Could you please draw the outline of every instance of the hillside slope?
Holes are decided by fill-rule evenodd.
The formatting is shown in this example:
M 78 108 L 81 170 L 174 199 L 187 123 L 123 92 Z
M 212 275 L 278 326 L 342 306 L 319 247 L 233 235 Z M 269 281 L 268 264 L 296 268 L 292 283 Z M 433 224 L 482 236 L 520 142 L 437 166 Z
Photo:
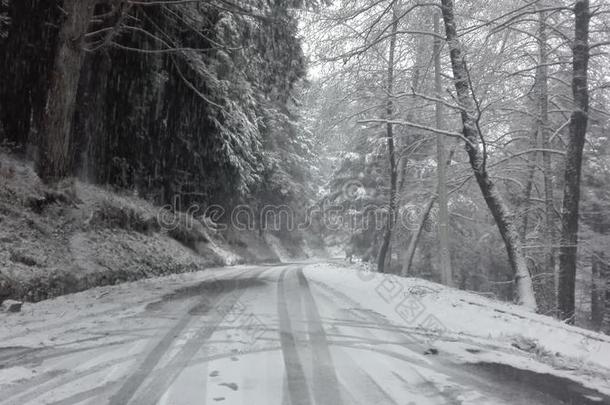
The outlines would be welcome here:
M 9 298 L 28 301 L 37 301 L 97 286 L 108 285 L 155 276 L 195 271 L 210 267 L 243 263 L 278 262 L 288 249 L 279 249 L 276 243 L 269 244 L 255 232 L 218 231 L 212 222 L 165 211 L 136 196 L 122 194 L 73 180 L 56 189 L 47 188 L 36 175 L 30 164 L 7 154 L 0 154 L 0 301 Z

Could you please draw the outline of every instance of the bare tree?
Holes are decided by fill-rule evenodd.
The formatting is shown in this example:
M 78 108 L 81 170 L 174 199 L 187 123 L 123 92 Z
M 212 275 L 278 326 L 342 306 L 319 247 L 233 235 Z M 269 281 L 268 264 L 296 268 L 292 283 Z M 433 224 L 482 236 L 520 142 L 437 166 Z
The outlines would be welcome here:
M 604 273 L 601 279 L 605 280 L 605 286 L 603 283 L 602 286 L 604 293 L 600 295 L 602 295 L 603 303 L 602 302 L 604 314 L 602 318 L 601 330 L 606 334 L 610 334 L 610 267 L 606 262 L 603 268 Z
M 562 213 L 561 246 L 559 250 L 558 299 L 558 311 L 560 318 L 570 323 L 574 323 L 575 307 L 575 287 L 578 241 L 580 186 L 583 151 L 588 122 L 589 101 L 588 82 L 588 67 L 590 54 L 589 43 L 589 27 L 591 15 L 588 0 L 577 0 L 574 8 L 575 22 L 575 35 L 573 43 L 573 66 L 572 87 L 574 106 L 571 116 L 569 128 L 569 136 L 564 177 L 564 195 Z
M 540 108 L 539 115 L 539 120 L 540 142 L 539 147 L 542 151 L 545 205 L 545 265 L 547 273 L 555 274 L 555 250 L 554 246 L 555 242 L 555 214 L 551 158 L 549 141 L 549 119 L 548 62 L 547 28 L 546 23 L 547 13 L 544 11 L 539 11 L 539 31 L 538 35 L 539 47 L 539 85 L 540 89 L 539 98 L 539 104 Z M 554 287 L 556 291 L 556 274 L 553 279 Z
M 477 114 L 478 103 L 473 95 L 473 90 L 467 65 L 462 54 L 460 39 L 457 32 L 453 0 L 442 0 L 442 10 L 445 27 L 446 36 L 449 48 L 457 97 L 461 107 L 461 117 L 463 125 L 463 134 L 466 139 L 466 149 L 474 175 L 488 207 L 492 214 L 505 244 L 510 263 L 514 273 L 516 288 L 516 302 L 532 310 L 536 310 L 537 306 L 531 278 L 520 242 L 519 233 L 512 214 L 490 176 L 486 166 L 487 154 L 485 140 L 479 126 Z
M 394 114 L 394 103 L 393 99 L 394 85 L 394 69 L 398 24 L 398 17 L 395 5 L 393 12 L 393 19 L 391 31 L 392 35 L 390 39 L 389 50 L 387 74 L 387 97 L 386 112 L 387 118 L 386 129 L 388 156 L 390 171 L 390 188 L 386 226 L 378 257 L 378 271 L 383 273 L 385 269 L 386 256 L 390 247 L 395 213 L 397 181 L 397 171 L 395 151 L 393 125 L 391 121 Z
M 437 134 L 437 142 L 438 200 L 439 209 L 438 224 L 438 235 L 440 250 L 440 260 L 441 280 L 443 284 L 451 286 L 453 283 L 449 245 L 449 221 L 447 187 L 447 169 L 446 154 L 444 144 L 447 138 L 440 134 Z M 442 96 L 441 67 L 441 43 L 440 38 L 435 37 L 434 42 L 434 60 L 435 88 L 436 96 L 438 100 L 435 105 L 435 113 L 437 129 L 443 129 L 443 103 L 440 101 Z M 440 34 L 440 16 L 435 11 L 434 16 L 434 32 Z
M 605 291 L 604 278 L 607 272 L 607 266 L 602 257 L 597 256 L 594 252 L 591 259 L 591 320 L 592 328 L 597 331 L 601 330 L 605 309 L 604 295 Z

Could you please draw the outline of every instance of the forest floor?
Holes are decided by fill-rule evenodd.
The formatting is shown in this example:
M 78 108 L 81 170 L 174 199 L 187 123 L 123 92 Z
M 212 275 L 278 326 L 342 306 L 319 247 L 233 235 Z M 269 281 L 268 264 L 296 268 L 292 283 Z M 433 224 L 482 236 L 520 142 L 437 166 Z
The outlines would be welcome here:
M 254 232 L 239 232 L 221 233 L 200 221 L 178 214 L 172 227 L 161 226 L 159 216 L 161 209 L 142 199 L 76 181 L 72 181 L 54 189 L 47 188 L 37 176 L 30 163 L 2 153 L 0 157 L 0 303 L 8 298 L 33 302 L 102 285 L 110 285 L 142 278 L 201 270 L 205 268 L 243 263 L 277 262 L 289 254 L 278 239 L 270 235 L 263 239 Z
M 499 302 L 420 279 L 383 275 L 337 262 L 308 262 L 273 265 L 243 265 L 169 276 L 97 288 L 33 304 L 25 303 L 22 313 L 5 315 L 0 330 L 0 405 L 69 404 L 182 404 L 205 403 L 269 405 L 278 404 L 459 404 L 488 405 L 517 404 L 610 404 L 610 338 Z

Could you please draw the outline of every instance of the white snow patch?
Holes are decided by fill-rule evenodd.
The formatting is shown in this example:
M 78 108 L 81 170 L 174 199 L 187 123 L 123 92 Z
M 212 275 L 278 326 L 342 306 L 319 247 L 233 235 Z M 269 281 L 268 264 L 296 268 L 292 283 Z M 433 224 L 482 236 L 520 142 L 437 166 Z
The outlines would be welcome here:
M 317 264 L 305 267 L 307 277 L 319 281 L 359 303 L 366 297 L 367 307 L 381 314 L 394 324 L 407 330 L 412 329 L 414 337 L 430 345 L 457 355 L 465 362 L 490 361 L 556 375 L 574 380 L 610 395 L 610 337 L 605 335 L 566 324 L 549 317 L 532 313 L 519 306 L 492 300 L 475 294 L 450 288 L 420 279 L 379 274 L 354 266 Z M 483 352 L 474 354 L 467 352 L 457 341 L 470 342 Z M 524 341 L 532 348 L 528 351 L 517 348 Z

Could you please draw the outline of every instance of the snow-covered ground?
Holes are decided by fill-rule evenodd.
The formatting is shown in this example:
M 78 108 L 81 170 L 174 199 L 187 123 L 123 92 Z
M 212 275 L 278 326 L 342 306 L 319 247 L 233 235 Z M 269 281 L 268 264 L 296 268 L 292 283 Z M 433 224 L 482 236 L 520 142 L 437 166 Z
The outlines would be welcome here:
M 358 302 L 366 298 L 366 305 L 387 317 L 389 321 L 413 330 L 414 335 L 421 333 L 429 335 L 426 340 L 441 351 L 450 352 L 469 362 L 497 362 L 574 379 L 610 394 L 610 336 L 568 325 L 546 316 L 534 314 L 518 306 L 501 302 L 420 279 L 377 274 L 361 268 L 357 270 L 335 265 L 332 271 L 328 271 L 328 264 L 309 266 L 306 273 L 317 279 L 323 279 L 326 288 L 334 288 Z
M 214 403 L 237 404 L 456 404 L 518 404 L 605 403 L 610 397 L 610 338 L 563 324 L 546 317 L 530 314 L 516 307 L 420 280 L 378 275 L 336 263 L 304 263 L 272 266 L 238 266 L 177 275 L 100 288 L 24 306 L 21 314 L 0 314 L 0 404 L 185 404 Z

